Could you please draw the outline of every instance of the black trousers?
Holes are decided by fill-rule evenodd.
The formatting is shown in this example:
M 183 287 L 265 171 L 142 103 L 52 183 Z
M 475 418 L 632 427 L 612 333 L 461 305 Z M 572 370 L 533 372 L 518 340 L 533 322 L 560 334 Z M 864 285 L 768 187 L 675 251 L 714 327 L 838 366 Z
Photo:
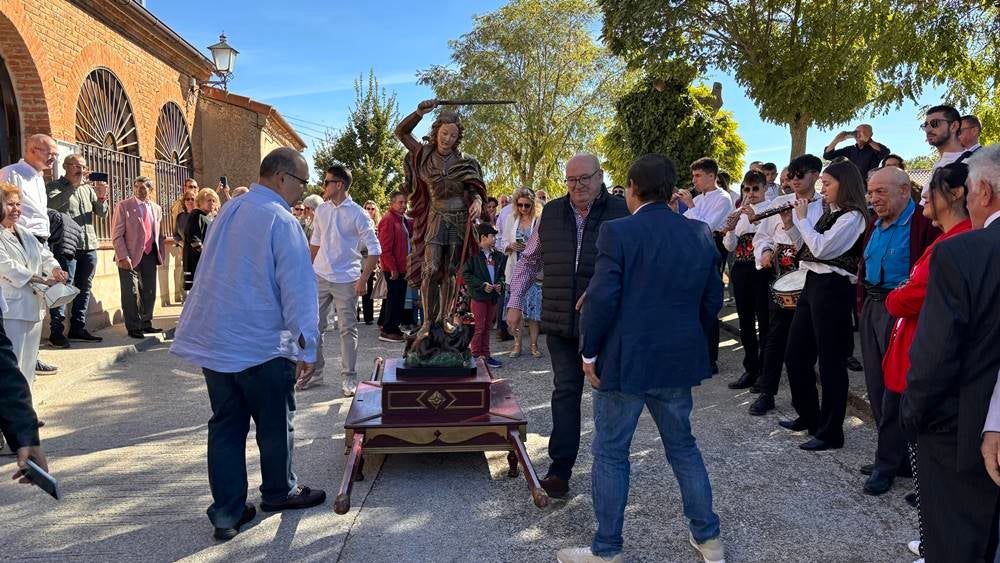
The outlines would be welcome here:
M 382 331 L 387 334 L 396 334 L 400 333 L 400 325 L 403 321 L 403 312 L 406 298 L 407 282 L 404 275 L 400 274 L 398 278 L 394 280 L 386 276 L 387 297 L 382 304 L 383 318 Z
M 151 327 L 156 298 L 157 250 L 155 244 L 151 252 L 143 256 L 139 263 L 134 265 L 132 270 L 118 269 L 124 322 L 127 330 L 132 331 Z
M 919 435 L 917 441 L 917 472 L 919 476 L 920 496 L 919 510 L 924 527 L 923 547 L 926 563 L 978 562 L 993 563 L 998 541 L 998 511 L 1000 507 L 1000 490 L 987 474 L 981 464 L 973 471 L 957 471 L 957 441 L 955 432 L 948 433 Z
M 901 425 L 899 408 L 901 395 L 885 389 L 882 364 L 895 320 L 885 308 L 884 295 L 870 294 L 866 296 L 860 319 L 860 340 L 867 392 L 878 433 L 875 461 L 875 470 L 886 475 L 894 475 L 907 464 L 907 441 Z
M 548 449 L 551 462 L 547 475 L 553 475 L 566 480 L 570 479 L 579 450 L 581 426 L 581 403 L 584 380 L 578 338 L 567 338 L 549 334 L 546 339 L 554 374 L 554 387 L 551 400 L 551 407 L 553 427 L 550 436 Z
M 710 362 L 713 372 L 717 370 L 721 325 L 721 321 L 716 320 L 716 322 L 708 327 L 705 332 L 707 343 Z M 715 240 L 717 248 L 720 254 L 720 262 L 719 269 L 721 275 L 725 268 L 729 252 L 725 248 L 722 243 L 722 236 L 715 232 Z
M 761 374 L 757 383 L 762 392 L 773 395 L 777 394 L 783 369 L 789 332 L 794 314 L 794 309 L 783 309 L 769 299 L 768 308 L 768 329 L 766 334 L 763 338 L 763 346 Z
M 374 318 L 374 300 L 372 296 L 375 279 L 375 274 L 369 276 L 366 286 L 366 292 L 361 301 L 361 308 L 364 322 L 371 323 Z M 359 316 L 358 321 L 362 320 Z
M 738 262 L 731 267 L 731 282 L 739 321 L 741 342 L 744 349 L 743 365 L 746 372 L 760 375 L 763 363 L 764 346 L 769 328 L 769 288 L 773 278 L 771 269 L 757 270 L 753 262 Z
M 846 363 L 853 337 L 852 311 L 855 301 L 855 287 L 846 276 L 834 273 L 820 274 L 809 271 L 792 320 L 785 357 L 793 405 L 799 417 L 811 428 L 815 428 L 814 436 L 832 444 L 842 444 L 844 440 L 843 429 L 848 393 L 848 376 Z M 819 362 L 819 375 L 822 388 L 822 402 L 817 391 L 814 367 Z

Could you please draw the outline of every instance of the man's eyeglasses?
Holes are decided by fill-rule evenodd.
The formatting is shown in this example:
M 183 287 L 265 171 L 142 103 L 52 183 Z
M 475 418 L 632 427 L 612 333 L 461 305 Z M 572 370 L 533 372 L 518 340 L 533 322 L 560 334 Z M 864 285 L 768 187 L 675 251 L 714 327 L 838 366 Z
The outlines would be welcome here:
M 759 192 L 763 190 L 763 188 L 755 185 L 756 186 L 743 186 L 741 191 L 744 193 L 755 193 Z
M 286 175 L 291 177 L 300 182 L 302 186 L 306 186 L 308 182 L 307 180 L 298 177 L 290 172 L 286 171 L 285 173 Z
M 941 123 L 947 123 L 949 124 L 954 121 L 943 118 L 936 118 L 927 121 L 923 123 L 919 127 L 920 129 L 925 131 L 930 128 L 931 129 L 937 128 Z
M 566 177 L 565 181 L 568 186 L 572 186 L 578 183 L 584 184 L 589 182 L 592 178 L 600 172 L 600 169 L 599 169 L 588 175 L 583 175 L 575 177 Z

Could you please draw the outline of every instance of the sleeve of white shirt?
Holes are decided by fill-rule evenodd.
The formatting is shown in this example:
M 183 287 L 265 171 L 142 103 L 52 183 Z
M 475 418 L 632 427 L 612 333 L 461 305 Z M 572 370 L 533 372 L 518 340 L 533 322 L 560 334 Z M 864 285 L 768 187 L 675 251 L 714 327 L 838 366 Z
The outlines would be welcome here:
M 793 213 L 793 223 L 801 240 L 805 243 L 816 258 L 822 260 L 832 259 L 841 256 L 855 244 L 859 236 L 863 234 L 865 229 L 864 215 L 857 211 L 852 211 L 845 217 L 836 221 L 830 229 L 823 233 L 818 233 L 811 222 L 807 219 L 800 219 L 797 213 Z
M 590 358 L 583 356 L 581 356 L 584 364 L 593 364 L 597 361 L 597 356 Z
M 987 416 L 983 430 L 983 432 L 1000 432 L 1000 373 L 998 373 L 998 379 L 993 392 L 989 405 Z
M 726 193 L 717 189 L 718 194 L 710 198 L 704 195 L 698 196 L 695 207 L 686 211 L 683 216 L 692 219 L 699 220 L 708 224 L 710 228 L 713 232 L 721 230 L 727 217 L 735 208 L 732 201 Z
M 753 250 L 757 269 L 762 269 L 761 260 L 764 252 L 774 250 L 773 236 L 775 227 L 773 220 L 777 216 L 773 216 L 765 219 L 761 222 L 758 229 L 753 238 Z
M 305 238 L 302 230 L 296 222 L 276 221 L 272 234 L 271 243 L 275 260 L 275 280 L 279 291 L 285 329 L 289 331 L 296 342 L 300 344 L 304 341 L 304 346 L 300 346 L 300 360 L 309 363 L 315 363 L 317 355 L 317 345 L 319 337 L 318 326 L 319 317 L 318 310 L 316 277 L 313 271 L 309 250 L 299 242 L 289 245 L 289 241 L 301 241 Z
M 364 210 L 360 210 L 357 219 L 357 226 L 362 239 L 367 247 L 369 256 L 379 256 L 381 253 L 381 247 L 376 233 L 374 223 Z
M 727 232 L 723 238 L 723 245 L 727 251 L 732 252 L 736 248 L 739 238 L 736 234 L 736 230 L 734 229 Z M 745 218 L 741 216 L 740 220 L 742 221 Z
M 324 226 L 322 216 L 323 212 L 318 207 L 314 214 L 312 225 L 312 232 L 310 240 L 308 241 L 310 245 L 319 247 L 321 246 L 322 236 Z

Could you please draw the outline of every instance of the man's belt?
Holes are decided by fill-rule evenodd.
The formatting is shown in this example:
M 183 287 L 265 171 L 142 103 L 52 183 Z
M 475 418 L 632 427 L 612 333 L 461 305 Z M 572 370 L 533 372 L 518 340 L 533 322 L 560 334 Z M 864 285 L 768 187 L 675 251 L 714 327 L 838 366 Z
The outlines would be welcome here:
M 865 282 L 864 286 L 866 294 L 868 297 L 876 301 L 881 302 L 885 301 L 887 297 L 894 288 L 887 288 L 880 286 L 872 285 Z

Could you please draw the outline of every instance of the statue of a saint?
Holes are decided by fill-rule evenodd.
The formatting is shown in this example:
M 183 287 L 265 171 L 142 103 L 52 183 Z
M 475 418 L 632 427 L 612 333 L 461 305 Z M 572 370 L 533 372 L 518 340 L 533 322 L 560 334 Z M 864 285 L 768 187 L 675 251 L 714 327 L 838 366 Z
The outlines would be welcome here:
M 422 143 L 411 134 L 424 115 L 438 107 L 436 99 L 420 102 L 416 111 L 402 120 L 394 132 L 408 150 L 406 161 L 406 187 L 412 207 L 413 224 L 407 278 L 410 286 L 420 287 L 424 320 L 407 353 L 407 366 L 427 365 L 444 366 L 464 365 L 469 360 L 468 338 L 461 329 L 450 322 L 457 294 L 456 277 L 464 260 L 478 250 L 472 228 L 475 219 L 488 220 L 485 211 L 486 191 L 480 165 L 477 160 L 459 150 L 463 129 L 458 114 L 448 111 L 441 112 L 433 123 L 429 140 Z

